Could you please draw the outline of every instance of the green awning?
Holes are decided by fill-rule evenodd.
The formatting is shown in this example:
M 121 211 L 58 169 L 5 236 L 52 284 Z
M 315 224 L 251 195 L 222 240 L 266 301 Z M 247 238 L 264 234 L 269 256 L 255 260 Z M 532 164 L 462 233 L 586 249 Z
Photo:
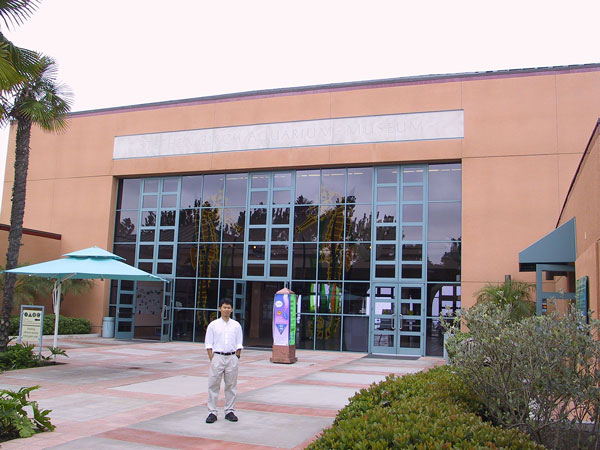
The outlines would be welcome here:
M 523 272 L 526 271 L 536 271 L 536 264 L 561 264 L 565 265 L 576 261 L 575 223 L 575 217 L 528 247 L 519 253 L 519 270 Z

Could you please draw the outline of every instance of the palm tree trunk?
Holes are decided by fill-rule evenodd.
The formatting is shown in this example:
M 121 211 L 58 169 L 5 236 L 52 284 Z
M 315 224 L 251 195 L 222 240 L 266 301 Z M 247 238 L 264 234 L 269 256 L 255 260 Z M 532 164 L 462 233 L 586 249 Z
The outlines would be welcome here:
M 26 185 L 30 148 L 31 120 L 27 117 L 20 116 L 17 121 L 16 148 L 15 154 L 14 175 L 10 228 L 8 239 L 8 248 L 6 258 L 6 269 L 12 269 L 17 267 L 19 252 L 21 244 L 26 193 Z M 6 351 L 8 345 L 10 328 L 10 319 L 14 304 L 13 298 L 16 275 L 5 273 L 5 280 L 0 327 L 0 351 Z

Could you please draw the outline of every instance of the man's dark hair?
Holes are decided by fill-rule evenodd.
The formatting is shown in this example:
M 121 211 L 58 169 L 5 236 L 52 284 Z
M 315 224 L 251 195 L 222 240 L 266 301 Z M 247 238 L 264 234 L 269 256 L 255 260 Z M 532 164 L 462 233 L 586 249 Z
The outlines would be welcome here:
M 231 299 L 227 298 L 224 298 L 220 300 L 220 306 L 225 305 L 223 304 L 227 304 L 230 305 L 233 309 L 233 303 Z

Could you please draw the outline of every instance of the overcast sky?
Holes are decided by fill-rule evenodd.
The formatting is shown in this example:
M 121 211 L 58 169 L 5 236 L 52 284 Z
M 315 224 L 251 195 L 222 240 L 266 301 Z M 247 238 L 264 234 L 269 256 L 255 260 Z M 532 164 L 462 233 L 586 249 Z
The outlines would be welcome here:
M 61 81 L 69 85 L 74 93 L 74 111 L 272 88 L 431 74 L 468 72 L 600 62 L 598 39 L 598 19 L 600 15 L 600 0 L 555 1 L 503 0 L 495 3 L 480 0 L 362 1 L 296 1 L 108 0 L 44 0 L 36 13 L 22 25 L 2 30 L 16 45 L 45 53 L 57 59 Z M 0 135 L 0 169 L 5 159 L 7 132 Z

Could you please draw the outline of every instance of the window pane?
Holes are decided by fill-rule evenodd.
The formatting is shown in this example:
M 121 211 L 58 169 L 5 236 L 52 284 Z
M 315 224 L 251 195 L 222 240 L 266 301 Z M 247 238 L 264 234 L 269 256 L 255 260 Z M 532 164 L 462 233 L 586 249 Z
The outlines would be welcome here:
M 158 259 L 172 259 L 173 257 L 173 246 L 169 245 L 159 245 L 158 255 Z
M 141 180 L 139 179 L 122 179 L 121 182 L 121 186 L 118 200 L 117 205 L 117 209 L 138 209 L 139 207 L 140 190 Z
M 177 256 L 176 277 L 196 277 L 196 271 L 198 251 L 197 245 L 193 244 L 180 244 L 177 248 Z
M 157 212 L 155 211 L 142 211 L 142 220 L 141 225 L 147 227 L 152 227 L 156 226 L 156 222 Z
M 405 240 L 422 240 L 423 238 L 422 226 L 403 226 L 402 229 L 402 239 Z
M 376 261 L 396 261 L 396 244 L 376 244 Z
M 426 356 L 443 356 L 443 351 L 444 331 L 442 327 L 439 319 L 427 319 L 426 338 Z
M 429 200 L 461 200 L 461 181 L 462 171 L 461 164 L 445 164 L 441 165 L 429 165 Z
M 195 305 L 196 280 L 181 279 L 177 279 L 175 285 L 175 308 L 180 307 L 193 308 Z
M 160 230 L 159 233 L 159 241 L 162 242 L 173 242 L 174 240 L 174 230 L 170 229 L 165 229 L 167 230 Z
M 214 175 L 208 175 L 204 176 L 203 204 L 203 206 L 218 206 L 222 205 L 223 201 L 224 178 L 224 174 L 218 174 Z
M 164 263 L 160 262 L 158 263 L 157 264 L 157 273 L 160 275 L 171 275 L 172 273 L 172 264 L 170 263 Z
M 317 283 L 313 282 L 298 282 L 294 281 L 292 285 L 292 289 L 298 297 L 298 305 L 297 310 L 303 314 L 315 313 L 316 311 L 317 298 L 316 294 L 317 288 Z
M 207 278 L 218 277 L 219 271 L 220 244 L 200 244 L 198 248 L 198 277 Z
M 335 206 L 321 206 L 320 211 L 319 240 L 324 241 L 343 241 L 344 239 L 345 212 L 344 205 L 337 205 Z
M 248 248 L 248 260 L 253 260 L 260 261 L 265 260 L 265 245 L 249 245 Z
M 342 351 L 368 352 L 369 321 L 368 317 L 343 317 L 343 332 Z
M 201 206 L 201 200 L 202 186 L 203 176 L 183 176 L 182 179 L 181 195 L 180 200 L 180 205 L 182 208 L 199 207 Z
M 317 240 L 318 230 L 318 206 L 295 206 L 295 213 L 294 241 L 298 241 L 313 242 Z
M 173 341 L 192 341 L 193 339 L 194 311 L 188 310 L 174 309 L 173 314 Z
M 375 268 L 375 277 L 378 278 L 395 278 L 395 265 L 376 265 Z
M 342 318 L 339 316 L 316 316 L 316 334 L 315 349 L 321 350 L 340 351 L 341 323 Z
M 269 276 L 274 277 L 288 277 L 288 265 L 286 264 L 270 264 L 269 269 Z
M 160 225 L 163 226 L 175 226 L 176 224 L 176 211 L 174 210 L 170 210 L 166 211 L 162 211 L 161 214 L 161 220 Z
M 270 259 L 272 260 L 283 261 L 287 261 L 288 259 L 288 253 L 289 249 L 288 245 L 271 245 L 270 252 Z
M 199 237 L 200 214 L 200 210 L 192 209 L 180 210 L 179 219 L 179 223 L 178 242 L 197 242 Z
M 136 238 L 138 219 L 138 211 L 121 211 L 116 214 L 115 241 L 120 242 L 126 241 L 127 242 L 135 242 Z
M 402 247 L 402 261 L 422 261 L 423 257 L 422 244 L 403 244 Z
M 296 171 L 296 204 L 319 204 L 320 173 L 319 170 Z
M 303 280 L 303 279 L 314 280 L 316 277 L 317 253 L 317 244 L 294 244 L 293 249 L 293 278 Z
M 221 209 L 217 208 L 205 208 L 201 210 L 201 240 L 204 242 L 219 242 L 221 238 Z
M 291 200 L 291 191 L 289 190 L 278 190 L 273 192 L 273 204 L 290 204 Z
M 404 186 L 403 189 L 403 201 L 423 201 L 423 186 Z
M 396 240 L 396 227 L 381 226 L 376 228 L 376 239 L 379 240 Z
M 144 195 L 142 201 L 142 207 L 145 208 L 156 208 L 158 203 L 158 196 L 156 195 Z
M 250 225 L 266 225 L 267 221 L 267 209 L 265 208 L 254 208 L 250 210 L 250 216 L 249 221 Z
M 205 311 L 198 311 L 195 315 L 195 331 L 194 342 L 204 342 L 205 339 L 206 329 L 209 323 L 217 318 L 218 314 L 216 310 L 212 311 L 209 310 Z M 215 294 L 214 299 L 218 298 Z
M 424 168 L 417 168 L 407 167 L 403 169 L 403 183 L 418 183 L 423 182 L 423 178 Z
M 391 183 L 396 184 L 397 180 L 398 168 L 377 168 L 377 184 Z
M 461 308 L 461 285 L 443 284 L 427 284 L 427 316 L 432 317 L 438 317 L 441 315 L 445 317 L 454 317 Z
M 247 268 L 247 272 L 248 276 L 264 276 L 264 264 L 248 264 Z
M 348 170 L 347 203 L 372 203 L 372 168 L 349 168 Z
M 136 248 L 135 244 L 115 244 L 114 247 L 113 252 L 117 255 L 125 259 L 124 262 L 130 265 L 135 265 L 135 252 Z
M 296 347 L 300 349 L 305 349 L 314 350 L 314 329 L 315 315 L 302 315 L 299 323 L 297 327 Z
M 317 302 L 317 312 L 322 313 L 329 313 L 340 314 L 342 311 L 342 307 L 341 303 L 342 299 L 342 283 L 318 283 Z
M 159 184 L 159 180 L 157 179 L 146 179 L 144 180 L 143 191 L 145 193 L 157 193 L 158 191 Z
M 395 223 L 397 214 L 396 205 L 378 205 L 376 211 L 376 223 Z
M 461 261 L 461 241 L 447 243 L 428 243 L 428 281 L 460 281 Z
M 423 222 L 423 205 L 419 204 L 404 204 L 402 210 L 402 215 L 403 213 L 402 220 L 404 222 Z
M 344 300 L 343 311 L 344 314 L 355 314 L 366 315 L 369 313 L 370 303 L 370 283 L 344 283 L 344 291 L 343 302 Z
M 266 239 L 266 229 L 264 228 L 250 228 L 249 231 L 249 241 L 265 241 Z
M 319 268 L 318 277 L 322 280 L 341 280 L 343 272 L 343 244 L 338 244 L 333 243 L 329 244 L 319 244 Z
M 140 233 L 140 241 L 143 242 L 153 242 L 155 239 L 155 230 L 141 230 Z
M 197 282 L 197 308 L 217 308 L 218 290 L 218 280 L 214 279 L 198 279 Z
M 370 280 L 370 272 L 371 246 L 369 243 L 363 244 L 354 244 L 350 243 L 345 246 L 346 251 L 345 276 L 345 280 Z
M 154 245 L 140 245 L 138 251 L 138 258 L 141 259 L 153 259 L 154 253 Z
M 251 193 L 250 200 L 250 204 L 255 205 L 267 205 L 268 203 L 268 192 L 266 191 L 254 191 L 252 192 Z
M 273 175 L 273 186 L 276 188 L 280 188 L 291 187 L 291 180 L 292 174 L 289 172 L 275 172 Z
M 461 202 L 453 202 L 449 203 L 429 203 L 428 236 L 429 240 L 449 240 L 460 239 L 462 233 L 461 228 Z
M 347 240 L 354 241 L 371 241 L 371 224 L 372 206 L 370 205 L 348 205 L 346 209 L 347 222 L 346 223 L 347 228 L 346 232 Z
M 391 187 L 378 187 L 377 190 L 377 201 L 380 202 L 396 202 L 397 188 L 394 186 Z
M 161 208 L 173 208 L 177 206 L 177 195 L 175 194 L 166 194 L 162 196 L 161 204 Z
M 422 265 L 404 264 L 402 266 L 402 278 L 409 279 L 421 279 L 422 277 Z
M 329 204 L 342 203 L 345 201 L 345 177 L 346 169 L 327 169 L 322 171 L 321 196 L 321 203 Z
M 247 174 L 229 174 L 226 178 L 226 187 L 225 206 L 241 206 L 246 205 L 247 181 Z
M 275 224 L 289 224 L 290 218 L 290 209 L 288 208 L 273 208 L 272 211 L 272 223 Z
M 223 211 L 223 241 L 228 242 L 243 242 L 244 238 L 245 218 L 245 208 L 225 208 Z
M 289 228 L 272 228 L 271 231 L 271 240 L 274 241 L 289 241 Z
M 243 260 L 243 251 L 244 247 L 243 244 L 224 244 L 222 248 L 221 263 L 221 277 L 226 278 L 242 278 Z

